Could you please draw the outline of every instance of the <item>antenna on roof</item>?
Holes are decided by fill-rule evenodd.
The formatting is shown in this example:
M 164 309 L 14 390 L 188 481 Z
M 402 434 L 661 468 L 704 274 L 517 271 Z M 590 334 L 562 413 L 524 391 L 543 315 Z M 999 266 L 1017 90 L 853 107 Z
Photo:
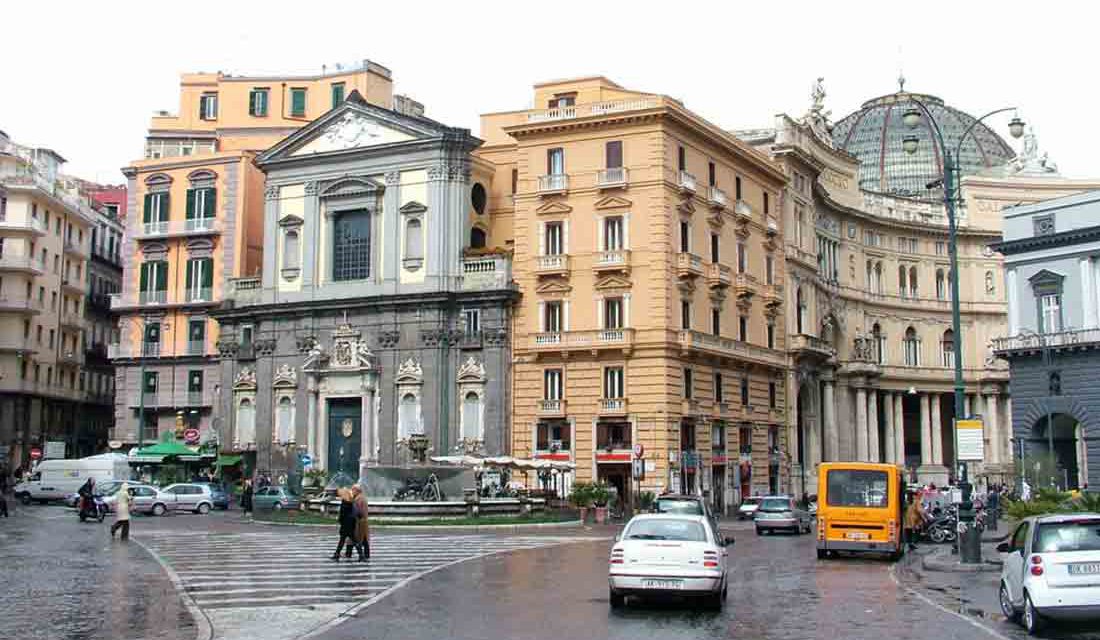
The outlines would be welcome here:
M 899 76 L 898 74 L 899 93 L 905 92 L 904 91 L 905 80 L 906 81 L 903 70 L 903 50 L 902 45 L 899 44 L 898 49 L 898 56 Z

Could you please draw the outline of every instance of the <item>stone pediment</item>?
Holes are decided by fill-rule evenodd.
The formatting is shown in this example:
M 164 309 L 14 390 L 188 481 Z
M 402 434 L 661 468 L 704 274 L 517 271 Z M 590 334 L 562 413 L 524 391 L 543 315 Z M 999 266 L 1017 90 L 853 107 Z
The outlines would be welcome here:
M 382 184 L 370 178 L 361 176 L 350 176 L 338 179 L 324 185 L 320 192 L 320 197 L 324 199 L 367 195 L 381 192 L 385 188 Z
M 632 285 L 631 281 L 620 276 L 612 275 L 603 278 L 597 281 L 594 286 L 594 289 L 598 290 L 621 289 L 629 289 Z
M 326 152 L 368 147 L 413 140 L 415 136 L 396 128 L 384 124 L 363 114 L 349 111 L 318 130 L 313 138 L 292 152 L 291 156 L 309 155 Z
M 556 202 L 550 202 L 541 206 L 536 209 L 536 214 L 566 214 L 572 212 L 572 207 L 560 202 L 554 201 Z
M 423 370 L 421 364 L 413 358 L 409 358 L 400 364 L 395 376 L 395 384 L 423 384 Z
M 403 215 L 415 215 L 422 214 L 427 211 L 427 206 L 417 201 L 410 201 L 400 207 L 399 212 Z
M 536 288 L 536 293 L 543 294 L 551 294 L 564 295 L 569 293 L 573 288 L 561 280 L 553 279 L 548 281 Z
M 598 200 L 593 207 L 598 210 L 621 208 L 627 208 L 632 206 L 632 202 L 619 196 L 609 196 Z
M 459 369 L 457 377 L 458 384 L 464 384 L 485 383 L 487 380 L 487 374 L 484 364 L 479 361 L 474 356 L 470 356 Z

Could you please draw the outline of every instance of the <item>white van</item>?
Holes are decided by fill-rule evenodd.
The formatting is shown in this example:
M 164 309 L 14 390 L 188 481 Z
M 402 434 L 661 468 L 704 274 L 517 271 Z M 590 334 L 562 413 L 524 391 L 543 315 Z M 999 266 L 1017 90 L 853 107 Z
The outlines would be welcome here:
M 43 502 L 62 499 L 75 492 L 91 477 L 98 483 L 125 480 L 129 479 L 130 472 L 127 457 L 121 454 L 107 453 L 80 459 L 57 459 L 43 461 L 35 467 L 30 477 L 14 486 L 14 495 L 26 505 L 34 501 Z

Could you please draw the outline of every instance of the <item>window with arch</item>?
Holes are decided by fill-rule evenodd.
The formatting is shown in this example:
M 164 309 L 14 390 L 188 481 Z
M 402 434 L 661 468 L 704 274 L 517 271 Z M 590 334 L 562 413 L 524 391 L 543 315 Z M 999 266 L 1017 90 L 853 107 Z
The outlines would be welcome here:
M 797 311 L 796 316 L 796 333 L 801 334 L 805 334 L 805 327 L 807 326 L 806 309 L 806 305 L 802 288 L 801 287 L 796 290 L 796 307 Z
M 419 269 L 423 262 L 423 236 L 422 223 L 419 218 L 411 218 L 406 221 L 405 230 L 404 257 L 404 265 L 406 269 L 413 271 Z
M 487 201 L 487 196 L 486 191 L 483 185 L 479 183 L 475 183 L 471 189 L 471 204 L 477 214 L 480 215 L 484 214 Z
M 875 279 L 876 287 L 875 292 L 881 294 L 885 292 L 884 281 L 884 275 L 882 263 L 881 261 L 875 263 Z
M 419 400 L 415 393 L 407 392 L 401 398 L 399 408 L 399 433 L 401 438 L 406 438 L 410 435 L 424 433 L 420 424 L 419 407 Z
M 290 397 L 284 396 L 278 400 L 276 426 L 277 424 L 277 442 L 284 445 L 289 443 L 293 439 L 292 435 L 294 428 L 294 422 L 293 403 Z
M 487 235 L 485 231 L 478 227 L 472 227 L 470 235 L 470 247 L 476 249 L 485 248 L 487 241 Z
M 947 296 L 947 292 L 945 275 L 943 269 L 937 269 L 935 275 L 936 298 L 939 300 L 946 300 Z
M 874 323 L 872 330 L 872 339 L 874 351 L 874 358 L 876 363 L 881 365 L 886 363 L 886 338 L 879 323 Z
M 300 239 L 299 230 L 295 228 L 285 229 L 283 240 L 283 264 L 284 276 L 289 277 L 295 277 L 300 266 Z
M 238 441 L 241 446 L 245 446 L 255 443 L 255 406 L 250 398 L 242 398 L 238 404 L 237 417 L 237 427 Z
M 909 290 L 910 297 L 914 299 L 918 298 L 918 278 L 916 266 L 910 266 L 909 271 Z
M 465 439 L 481 439 L 481 419 L 482 413 L 481 402 L 481 398 L 478 393 L 471 391 L 465 394 L 463 402 L 462 427 L 462 437 Z
M 866 264 L 866 287 L 868 292 L 872 293 L 875 291 L 874 282 L 874 265 L 872 260 L 868 260 Z
M 941 362 L 943 367 L 949 368 L 953 368 L 955 363 L 954 333 L 952 329 L 947 329 L 942 336 L 941 345 Z
M 914 328 L 911 326 L 905 330 L 903 342 L 904 362 L 906 366 L 920 366 L 920 340 Z
M 905 265 L 900 266 L 898 271 L 899 275 L 899 280 L 898 289 L 900 297 L 907 297 L 908 292 L 907 281 L 907 276 L 908 272 Z

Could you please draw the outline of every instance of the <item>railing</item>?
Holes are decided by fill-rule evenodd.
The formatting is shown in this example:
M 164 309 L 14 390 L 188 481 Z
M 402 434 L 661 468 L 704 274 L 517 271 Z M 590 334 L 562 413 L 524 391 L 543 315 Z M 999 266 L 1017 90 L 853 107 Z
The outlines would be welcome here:
M 567 271 L 569 264 L 569 255 L 557 254 L 559 255 L 552 255 L 538 256 L 536 259 L 536 272 L 552 272 Z
M 1073 330 L 1044 334 L 1020 334 L 1015 336 L 992 339 L 994 351 L 1039 350 L 1046 348 L 1066 347 L 1078 345 L 1082 346 L 1100 343 L 1100 329 L 1096 328 Z
M 568 188 L 568 176 L 565 174 L 549 174 L 538 177 L 538 192 L 543 193 L 565 192 Z
M 61 323 L 66 326 L 72 327 L 83 328 L 85 325 L 85 319 L 79 313 L 69 312 L 65 312 L 61 314 Z
M 734 210 L 737 215 L 743 218 L 747 219 L 751 218 L 752 212 L 751 206 L 745 200 L 737 200 L 734 207 Z
M 227 280 L 227 295 L 229 299 L 232 299 L 237 306 L 241 306 L 253 304 L 258 304 L 262 298 L 262 280 L 258 277 L 246 277 L 244 278 L 231 278 Z
M 616 167 L 599 170 L 597 177 L 597 184 L 599 187 L 620 186 L 626 185 L 628 181 L 628 170 L 624 167 Z
M 213 291 L 212 287 L 203 287 L 201 288 L 188 288 L 185 292 L 185 301 L 189 303 L 198 302 L 213 302 Z
M 594 262 L 594 268 L 599 269 L 619 269 L 630 266 L 630 250 L 613 250 L 611 251 L 603 251 L 595 253 Z
M 14 311 L 29 312 L 40 311 L 44 309 L 44 304 L 42 301 L 28 298 L 16 298 L 0 297 L 0 310 L 9 311 Z
M 614 415 L 625 414 L 627 410 L 628 400 L 625 398 L 601 398 L 598 402 L 598 410 L 600 414 L 610 414 Z
M 145 357 L 158 357 L 161 352 L 161 342 L 143 341 L 142 344 L 141 355 Z
M 82 363 L 82 359 L 78 353 L 72 352 L 63 352 L 57 356 L 57 361 L 61 364 L 72 366 L 78 366 Z
M 506 256 L 497 254 L 478 257 L 467 257 L 463 259 L 463 290 L 469 291 L 480 290 L 492 290 L 507 289 L 511 282 L 511 260 Z
M 143 291 L 139 292 L 138 301 L 139 305 L 154 304 L 167 304 L 167 290 L 160 290 L 158 291 Z
M 41 261 L 29 256 L 6 255 L 8 256 L 0 256 L 0 270 L 11 270 L 30 271 L 40 275 L 45 272 L 45 265 Z
M 682 349 L 696 349 L 710 352 L 725 356 L 734 356 L 754 359 L 771 365 L 782 366 L 785 359 L 781 351 L 769 349 L 748 343 L 693 330 L 680 330 L 679 335 L 679 340 Z
M 83 287 L 84 285 L 81 281 L 71 278 L 64 278 L 62 281 L 62 286 L 65 287 L 82 292 L 84 291 Z
M 829 343 L 818 337 L 806 334 L 793 334 L 791 337 L 791 349 L 795 351 L 814 351 L 830 357 L 836 355 L 836 350 Z
M 64 250 L 67 252 L 82 256 L 88 256 L 88 250 L 82 242 L 75 241 L 67 237 L 64 242 Z
M 212 402 L 209 395 L 201 391 L 189 391 L 177 401 L 177 404 L 181 404 L 185 406 L 194 407 L 211 406 Z
M 677 255 L 677 262 L 678 272 L 680 276 L 695 276 L 702 275 L 704 269 L 702 258 L 698 255 L 682 252 Z
M 42 234 L 47 232 L 42 221 L 34 217 L 21 220 L 13 219 L 0 219 L 0 230 L 33 231 Z
M 709 200 L 712 206 L 720 208 L 724 208 L 729 205 L 726 193 L 717 186 L 711 185 L 709 189 Z
M 647 97 L 624 100 L 608 101 L 561 107 L 551 109 L 527 112 L 527 121 L 531 123 L 604 115 L 613 113 L 654 108 L 659 105 L 659 99 L 655 97 Z
M 734 281 L 735 287 L 739 294 L 755 292 L 757 281 L 751 274 L 745 273 L 737 273 Z
M 615 328 L 598 330 L 557 332 L 541 332 L 533 335 L 532 346 L 536 348 L 588 348 L 604 346 L 611 347 L 620 347 L 632 344 L 635 330 L 631 328 Z
M 729 266 L 718 263 L 712 263 L 707 266 L 707 278 L 709 286 L 729 286 L 732 281 L 732 270 Z
M 187 342 L 187 355 L 205 355 L 205 340 L 192 340 Z
M 768 216 L 766 224 L 767 233 L 773 235 L 778 233 L 779 229 L 778 222 L 776 218 Z
M 178 220 L 156 221 L 141 224 L 135 236 L 139 239 L 143 239 L 181 235 L 201 235 L 220 232 L 221 228 L 220 219 L 212 217 Z
M 681 170 L 679 173 L 679 186 L 684 190 L 693 192 L 697 189 L 695 176 L 687 171 Z
M 566 405 L 566 400 L 562 399 L 544 399 L 538 401 L 538 413 L 541 415 L 562 415 L 565 413 Z

